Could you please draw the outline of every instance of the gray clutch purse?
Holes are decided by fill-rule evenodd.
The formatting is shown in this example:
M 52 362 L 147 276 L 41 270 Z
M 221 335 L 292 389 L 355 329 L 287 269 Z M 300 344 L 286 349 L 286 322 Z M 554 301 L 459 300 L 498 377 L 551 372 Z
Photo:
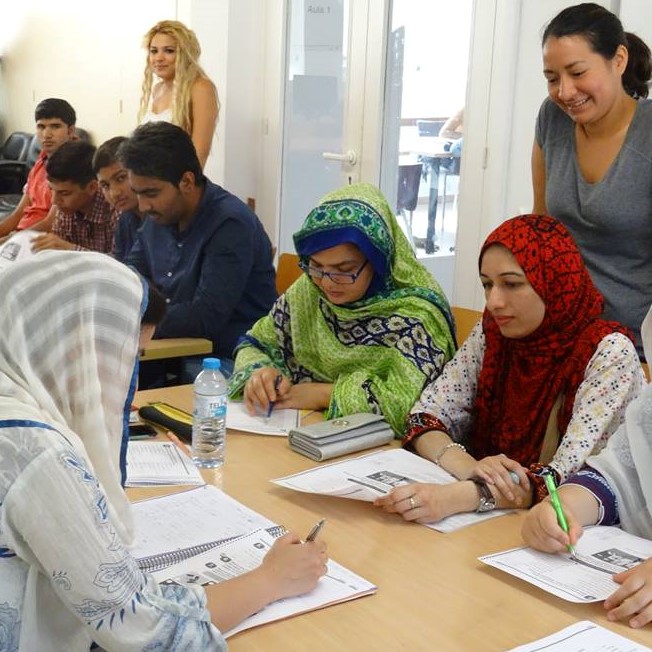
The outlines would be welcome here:
M 316 461 L 322 461 L 342 455 L 380 446 L 390 442 L 394 437 L 393 431 L 382 415 L 362 413 L 357 413 L 290 430 L 288 437 L 290 447 L 295 451 Z

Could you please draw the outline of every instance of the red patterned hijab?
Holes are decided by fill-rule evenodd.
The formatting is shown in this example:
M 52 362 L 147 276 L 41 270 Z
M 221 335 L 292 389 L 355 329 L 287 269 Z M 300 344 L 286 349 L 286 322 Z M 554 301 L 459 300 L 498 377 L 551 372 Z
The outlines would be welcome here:
M 477 458 L 503 453 L 527 467 L 538 461 L 550 413 L 557 398 L 561 393 L 563 399 L 558 416 L 558 427 L 561 434 L 565 431 L 571 418 L 576 391 L 583 380 L 586 368 L 600 341 L 609 333 L 620 332 L 632 337 L 621 324 L 600 319 L 604 300 L 594 285 L 573 239 L 564 226 L 553 217 L 538 215 L 521 215 L 506 221 L 490 234 L 481 249 L 479 265 L 488 246 L 499 243 L 510 251 L 523 270 L 529 282 L 546 306 L 543 322 L 534 332 L 524 338 L 512 339 L 503 337 L 489 312 L 485 309 L 483 319 L 486 348 L 482 369 L 479 375 L 472 454 Z

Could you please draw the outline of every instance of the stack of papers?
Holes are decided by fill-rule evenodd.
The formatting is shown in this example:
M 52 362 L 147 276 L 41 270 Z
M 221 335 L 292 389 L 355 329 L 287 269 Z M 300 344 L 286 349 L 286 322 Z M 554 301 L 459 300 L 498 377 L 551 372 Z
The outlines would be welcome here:
M 127 478 L 126 485 L 131 487 L 165 485 L 203 485 L 204 481 L 191 459 L 177 446 L 171 442 L 131 441 L 128 446 L 127 459 Z
M 272 480 L 275 484 L 298 491 L 334 496 L 372 502 L 377 498 L 388 493 L 396 486 L 418 482 L 438 484 L 448 484 L 458 480 L 434 463 L 402 449 L 391 449 L 361 456 L 334 463 L 323 465 L 292 475 Z M 435 523 L 425 524 L 429 528 L 442 532 L 450 532 L 465 526 L 506 514 L 503 509 L 484 513 L 466 513 L 453 515 Z

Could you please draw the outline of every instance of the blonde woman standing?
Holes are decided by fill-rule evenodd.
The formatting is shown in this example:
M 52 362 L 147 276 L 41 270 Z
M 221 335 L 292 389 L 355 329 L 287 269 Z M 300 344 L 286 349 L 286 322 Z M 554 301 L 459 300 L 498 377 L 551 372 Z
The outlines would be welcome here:
M 143 46 L 148 50 L 138 120 L 139 124 L 152 121 L 166 121 L 180 126 L 190 135 L 203 168 L 209 155 L 219 113 L 220 105 L 216 87 L 199 64 L 201 48 L 194 32 L 178 21 L 164 20 L 154 25 L 144 36 Z

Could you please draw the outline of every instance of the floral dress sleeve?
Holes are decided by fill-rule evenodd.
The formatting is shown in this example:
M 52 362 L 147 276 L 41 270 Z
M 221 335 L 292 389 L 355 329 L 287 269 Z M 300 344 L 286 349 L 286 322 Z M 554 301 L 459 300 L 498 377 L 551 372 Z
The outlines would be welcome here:
M 480 320 L 473 329 L 471 333 L 452 359 L 445 365 L 441 374 L 437 379 L 426 387 L 408 417 L 408 430 L 402 446 L 412 448 L 418 437 L 431 430 L 441 430 L 448 433 L 454 441 L 465 443 L 472 425 L 472 411 L 477 390 L 477 383 L 484 356 L 485 342 Z
M 561 481 L 578 471 L 590 455 L 595 455 L 602 449 L 624 419 L 627 406 L 641 391 L 645 383 L 645 378 L 634 346 L 629 338 L 619 333 L 613 333 L 603 338 L 599 344 L 586 369 L 585 376 L 576 393 L 571 419 L 550 465 L 556 470 Z
M 47 629 L 49 620 L 56 631 L 56 620 L 66 619 L 65 612 L 77 616 L 71 621 L 84 623 L 88 639 L 107 649 L 128 652 L 139 650 L 226 650 L 226 645 L 219 631 L 211 624 L 203 588 L 160 587 L 154 579 L 141 571 L 114 528 L 106 497 L 85 462 L 70 447 L 62 445 L 45 449 L 24 468 L 7 493 L 3 504 L 5 536 L 11 550 L 30 567 L 36 589 L 54 600 L 52 612 L 38 613 L 38 621 Z M 38 594 L 30 601 L 27 590 L 23 609 L 36 609 L 41 598 Z M 23 622 L 35 622 L 35 614 L 23 613 Z

